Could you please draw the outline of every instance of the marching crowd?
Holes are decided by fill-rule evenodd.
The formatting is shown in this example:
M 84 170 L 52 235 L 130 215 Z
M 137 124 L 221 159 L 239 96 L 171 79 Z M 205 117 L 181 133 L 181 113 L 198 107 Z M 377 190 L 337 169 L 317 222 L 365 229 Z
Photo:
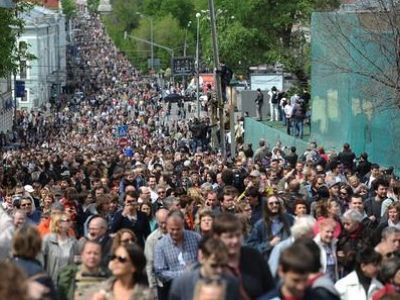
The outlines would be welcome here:
M 346 143 L 340 153 L 328 152 L 311 142 L 305 153 L 297 154 L 295 147 L 286 148 L 278 143 L 271 148 L 266 140 L 261 140 L 256 150 L 239 142 L 237 155 L 228 160 L 208 146 L 206 135 L 198 127 L 199 119 L 192 126 L 184 119 L 165 122 L 166 111 L 158 101 L 158 87 L 140 75 L 110 41 L 98 17 L 93 16 L 88 19 L 77 19 L 78 70 L 79 88 L 86 96 L 78 109 L 64 109 L 47 117 L 22 115 L 20 123 L 41 121 L 21 131 L 26 148 L 3 150 L 1 174 L 0 241 L 0 299 L 169 299 L 173 300 L 274 299 L 399 299 L 400 285 L 400 181 L 391 170 L 369 162 L 366 152 L 357 157 Z M 117 128 L 126 125 L 127 146 L 119 143 Z M 193 137 L 192 132 L 198 130 L 198 136 Z

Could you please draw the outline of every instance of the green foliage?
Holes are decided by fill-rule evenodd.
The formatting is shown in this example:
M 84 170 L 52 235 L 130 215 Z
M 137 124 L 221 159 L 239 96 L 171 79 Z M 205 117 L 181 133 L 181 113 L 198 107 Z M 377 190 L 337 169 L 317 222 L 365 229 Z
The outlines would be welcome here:
M 300 80 L 307 81 L 310 72 L 309 45 L 305 38 L 304 28 L 309 28 L 312 11 L 336 8 L 339 4 L 339 0 L 215 0 L 220 58 L 232 68 L 235 73 L 247 75 L 248 68 L 253 65 L 278 62 L 283 63 L 288 71 L 295 73 Z M 188 44 L 187 55 L 194 56 L 196 40 L 196 13 L 203 10 L 200 22 L 200 31 L 201 61 L 212 68 L 211 28 L 207 16 L 208 0 L 113 0 L 113 13 L 105 18 L 107 30 L 120 49 L 126 52 L 135 63 L 147 69 L 147 60 L 150 56 L 150 46 L 142 43 L 123 40 L 123 32 L 126 31 L 150 41 L 150 26 L 148 17 L 144 17 L 140 21 L 138 13 L 152 17 L 154 22 L 154 42 L 175 49 L 175 56 L 182 55 L 185 36 Z M 169 56 L 166 51 L 157 49 L 155 56 L 162 59 L 162 66 L 166 67 L 169 63 Z M 187 27 L 190 20 L 191 26 Z
M 62 0 L 62 10 L 65 15 L 68 20 L 76 15 L 76 4 L 74 0 Z
M 168 15 L 153 21 L 154 42 L 160 45 L 173 49 L 176 56 L 180 56 L 179 49 L 183 49 L 184 31 L 179 25 L 179 21 L 170 15 Z M 146 63 L 142 64 L 142 69 L 147 69 L 147 59 L 151 57 L 151 47 L 149 44 L 138 41 L 131 43 L 137 56 Z M 131 33 L 135 36 L 149 41 L 151 40 L 150 21 L 147 19 L 142 19 L 140 22 L 138 27 Z M 167 68 L 170 64 L 171 55 L 164 49 L 161 49 L 155 46 L 154 49 L 154 58 L 161 58 L 161 68 Z
M 89 10 L 91 12 L 97 12 L 97 9 L 99 5 L 100 1 L 101 0 L 87 0 L 88 11 Z
M 16 72 L 18 67 L 18 62 L 21 55 L 17 46 L 16 40 L 18 35 L 20 35 L 23 31 L 24 23 L 22 19 L 17 17 L 20 13 L 27 11 L 33 7 L 29 4 L 21 1 L 16 3 L 16 7 L 13 9 L 8 9 L 0 8 L 0 74 L 0 78 L 6 77 L 11 73 Z

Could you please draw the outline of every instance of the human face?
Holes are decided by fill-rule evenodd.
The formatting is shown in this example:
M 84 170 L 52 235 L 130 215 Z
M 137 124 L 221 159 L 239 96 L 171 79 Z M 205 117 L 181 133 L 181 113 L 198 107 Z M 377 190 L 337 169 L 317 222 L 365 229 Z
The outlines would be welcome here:
M 87 243 L 84 248 L 81 254 L 81 256 L 82 264 L 90 270 L 99 267 L 101 260 L 101 246 L 93 243 Z
M 336 184 L 336 185 L 330 188 L 329 190 L 331 194 L 331 195 L 335 196 L 339 196 L 339 185 Z
M 143 186 L 142 191 L 140 195 L 141 199 L 146 202 L 147 201 L 149 201 L 151 196 L 151 192 L 149 188 L 148 187 L 144 187 Z
M 371 263 L 367 264 L 361 264 L 361 269 L 364 275 L 369 278 L 373 278 L 377 276 L 379 272 L 379 264 Z
M 183 237 L 184 224 L 183 220 L 181 220 L 177 218 L 170 218 L 168 219 L 167 220 L 167 230 L 170 235 L 172 240 L 176 243 L 178 243 L 182 241 Z
M 161 188 L 159 189 L 158 189 L 157 193 L 160 199 L 164 199 L 166 197 L 166 193 L 165 189 Z
M 204 257 L 200 251 L 199 260 L 202 266 L 202 275 L 206 277 L 207 278 L 217 278 L 221 276 L 227 263 L 228 258 L 226 257 L 221 262 L 221 259 L 218 260 L 215 256 L 216 255 L 211 255 L 211 257 Z
M 234 201 L 234 197 L 231 195 L 224 195 L 222 205 L 224 209 L 230 211 L 230 210 L 234 210 L 235 206 Z
M 222 233 L 219 237 L 223 243 L 227 246 L 228 250 L 228 255 L 230 256 L 237 255 L 240 253 L 240 249 L 242 244 L 242 234 L 240 230 L 237 230 L 239 231 Z
M 396 224 L 399 220 L 399 216 L 398 212 L 396 208 L 392 208 L 388 210 L 388 216 L 389 220 L 390 220 L 394 223 Z
M 112 272 L 113 275 L 117 278 L 125 277 L 126 276 L 134 273 L 136 269 L 135 268 L 132 264 L 128 254 L 124 247 L 118 247 L 115 252 L 109 264 L 109 268 Z
M 105 234 L 106 230 L 99 220 L 97 219 L 95 219 L 91 221 L 88 228 L 89 234 L 89 239 L 94 240 L 100 237 Z
M 52 197 L 48 196 L 46 196 L 43 201 L 44 205 L 45 208 L 49 208 L 54 201 L 53 201 Z
M 282 278 L 283 282 L 282 290 L 286 297 L 293 298 L 303 298 L 305 291 L 308 286 L 308 273 L 302 274 L 296 273 L 291 271 L 285 272 L 283 272 L 280 268 L 279 273 L 280 277 Z
M 64 233 L 68 232 L 71 226 L 71 222 L 70 218 L 66 215 L 63 215 L 60 220 L 58 225 L 59 229 L 59 231 Z
M 258 204 L 258 197 L 256 196 L 247 196 L 246 199 L 249 204 L 254 207 L 255 206 Z
M 381 174 L 380 173 L 379 168 L 375 168 L 371 169 L 371 175 L 376 178 L 377 177 Z
M 351 186 L 354 188 L 356 188 L 359 184 L 360 182 L 358 178 L 356 177 L 351 177 L 349 181 Z
M 399 251 L 400 249 L 400 233 L 393 233 L 395 234 L 390 234 L 385 241 L 391 250 L 392 248 L 393 250 L 394 251 Z
M 15 227 L 18 228 L 23 226 L 21 225 L 24 225 L 26 221 L 26 217 L 25 214 L 24 214 L 20 212 L 16 212 L 14 216 L 13 222 Z
M 155 189 L 156 183 L 156 178 L 152 177 L 150 177 L 148 182 L 148 186 L 153 190 Z
M 348 200 L 349 195 L 346 189 L 341 189 L 339 193 L 340 198 L 347 202 Z
M 353 232 L 358 228 L 359 224 L 360 223 L 349 220 L 344 220 L 343 223 L 344 228 L 348 233 L 352 233 Z
M 203 216 L 200 221 L 200 226 L 201 232 L 206 233 L 206 232 L 210 232 L 212 227 L 213 219 L 211 216 L 205 215 L 207 216 Z
M 270 197 L 267 202 L 268 208 L 272 216 L 273 215 L 277 215 L 279 213 L 280 207 L 280 200 L 275 197 Z
M 339 205 L 336 201 L 332 201 L 334 202 L 331 202 L 329 208 L 329 212 L 332 217 L 337 216 L 340 214 L 341 209 Z
M 163 234 L 167 234 L 167 216 L 168 212 L 166 211 L 159 211 L 156 215 L 156 216 L 158 227 Z
M 376 194 L 379 199 L 385 199 L 387 196 L 388 187 L 387 186 L 379 185 L 376 191 Z
M 135 242 L 135 238 L 128 232 L 123 232 L 120 238 L 121 245 L 122 244 L 129 244 Z
M 128 195 L 125 198 L 125 205 L 126 207 L 130 207 L 132 209 L 136 209 L 136 208 L 138 204 L 138 203 L 137 199 Z
M 316 185 L 315 183 L 316 188 L 320 188 L 321 186 L 325 184 L 325 182 L 323 178 L 318 178 L 316 181 Z
M 363 214 L 364 212 L 364 207 L 362 198 L 356 198 L 352 197 L 351 199 L 350 206 L 349 204 L 350 209 L 353 209 L 358 211 Z
M 335 227 L 334 226 L 326 225 L 320 229 L 320 234 L 321 240 L 323 243 L 330 244 L 332 241 L 334 237 L 334 231 Z
M 118 208 L 118 202 L 116 201 L 111 201 L 109 205 L 109 211 L 112 212 L 116 212 Z
M 23 210 L 28 214 L 30 214 L 32 211 L 32 202 L 28 199 L 24 199 L 21 201 L 21 205 L 20 205 Z
M 147 215 L 149 217 L 151 213 L 151 207 L 147 204 L 143 204 L 141 208 L 141 211 Z
M 208 193 L 207 198 L 205 204 L 208 207 L 214 208 L 218 206 L 217 194 L 215 193 Z
M 12 205 L 12 195 L 6 195 L 5 198 L 5 202 L 10 205 Z
M 218 173 L 216 177 L 216 180 L 218 185 L 222 185 L 223 184 L 222 175 L 221 173 Z
M 297 204 L 295 208 L 295 209 L 294 213 L 297 217 L 306 215 L 307 213 L 307 208 L 305 204 Z

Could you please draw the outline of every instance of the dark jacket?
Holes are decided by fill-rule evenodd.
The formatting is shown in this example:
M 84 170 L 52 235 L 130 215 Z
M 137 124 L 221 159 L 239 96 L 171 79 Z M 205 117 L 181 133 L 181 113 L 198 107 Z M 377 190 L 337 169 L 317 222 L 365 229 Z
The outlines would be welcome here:
M 126 217 L 122 215 L 122 211 L 115 213 L 111 227 L 111 232 L 114 233 L 123 228 L 127 228 L 133 231 L 137 237 L 138 243 L 144 249 L 144 244 L 147 237 L 151 232 L 149 222 L 147 216 L 143 213 L 139 211 L 137 213 L 137 220 L 133 221 Z
M 193 270 L 189 271 L 185 273 L 179 277 L 173 280 L 169 294 L 169 300 L 181 300 L 194 299 L 195 290 L 197 282 L 202 279 L 200 272 L 200 265 L 196 265 Z M 228 275 L 223 275 L 221 279 L 226 283 L 226 289 L 225 300 L 231 300 L 240 299 L 239 292 L 239 283 L 238 279 L 232 276 Z
M 57 300 L 58 298 L 54 285 L 51 279 L 44 270 L 39 261 L 33 259 L 29 259 L 16 256 L 10 260 L 15 263 L 28 277 L 48 288 L 49 290 L 48 294 L 42 299 L 45 300 L 49 299 L 53 300 Z
M 265 294 L 261 297 L 257 298 L 259 300 L 276 300 L 285 299 L 281 292 L 281 286 Z M 311 288 L 307 288 L 305 292 L 305 294 L 302 300 L 310 300 L 323 299 L 325 298 L 320 298 L 316 297 L 316 296 Z
M 264 219 L 260 219 L 260 220 L 256 222 L 248 237 L 247 242 L 248 246 L 258 250 L 263 256 L 266 262 L 268 261 L 271 252 L 273 247 L 270 243 L 270 241 L 273 237 L 271 231 L 271 225 L 265 223 Z M 279 230 L 277 236 L 281 237 L 281 241 L 287 239 L 290 235 L 290 228 L 294 222 L 294 217 L 286 213 L 283 213 L 280 218 Z
M 257 250 L 247 247 L 242 247 L 241 250 L 239 268 L 241 278 L 243 287 L 250 299 L 256 299 L 262 295 L 270 291 L 274 288 L 274 281 L 271 274 L 269 267 L 264 260 L 262 256 Z
M 262 93 L 260 91 L 259 93 L 258 91 L 257 96 L 255 100 L 255 103 L 259 105 L 262 105 L 264 100 L 264 97 Z

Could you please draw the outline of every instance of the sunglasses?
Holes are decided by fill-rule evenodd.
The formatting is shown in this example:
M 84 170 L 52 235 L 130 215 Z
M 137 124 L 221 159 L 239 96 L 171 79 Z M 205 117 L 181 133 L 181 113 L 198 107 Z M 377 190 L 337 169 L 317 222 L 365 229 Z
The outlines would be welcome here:
M 226 264 L 222 264 L 216 263 L 214 264 L 210 264 L 210 267 L 213 269 L 221 268 L 225 268 L 226 266 Z
M 22 206 L 21 207 L 33 206 L 32 205 L 31 203 L 25 203 L 20 205 Z
M 130 238 L 131 239 L 126 239 L 119 241 L 123 244 L 130 244 L 135 242 L 135 240 Z
M 129 260 L 128 259 L 127 257 L 124 257 L 116 255 L 111 255 L 110 260 L 112 261 L 116 260 L 121 263 L 125 263 Z
M 391 258 L 396 256 L 396 252 L 389 252 L 384 255 L 386 258 Z

